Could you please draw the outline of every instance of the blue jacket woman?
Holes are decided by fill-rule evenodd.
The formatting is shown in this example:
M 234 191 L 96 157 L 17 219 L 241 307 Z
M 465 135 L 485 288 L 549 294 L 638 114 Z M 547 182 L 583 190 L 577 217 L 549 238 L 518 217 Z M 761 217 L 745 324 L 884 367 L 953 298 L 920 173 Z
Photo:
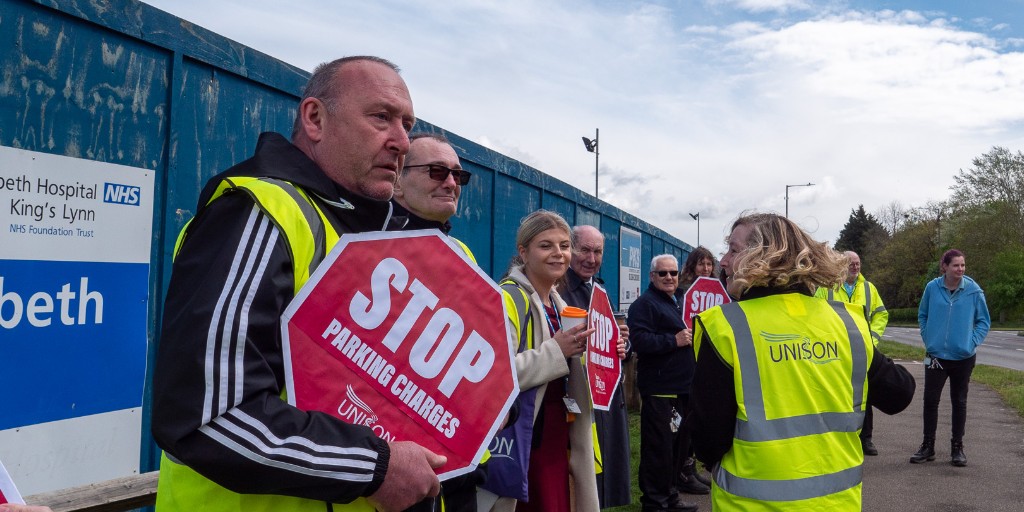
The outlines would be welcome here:
M 990 317 L 983 290 L 971 277 L 963 276 L 957 288 L 951 291 L 944 285 L 945 276 L 939 276 L 926 285 L 920 304 L 918 317 L 921 335 L 928 354 L 941 359 L 963 360 L 975 355 L 976 349 L 983 341 L 990 329 Z
M 976 348 L 982 343 L 990 328 L 990 318 L 983 291 L 975 281 L 964 275 L 966 266 L 963 252 L 951 248 L 943 256 L 940 263 L 942 275 L 927 284 L 920 303 L 918 316 L 921 335 L 926 348 L 925 367 L 925 384 L 923 418 L 923 441 L 921 447 L 910 459 L 911 463 L 922 463 L 936 459 L 934 447 L 940 397 L 946 380 L 950 380 L 950 396 L 952 408 L 951 464 L 959 467 L 966 466 L 967 460 L 962 446 L 966 423 L 966 403 L 970 378 L 976 359 Z

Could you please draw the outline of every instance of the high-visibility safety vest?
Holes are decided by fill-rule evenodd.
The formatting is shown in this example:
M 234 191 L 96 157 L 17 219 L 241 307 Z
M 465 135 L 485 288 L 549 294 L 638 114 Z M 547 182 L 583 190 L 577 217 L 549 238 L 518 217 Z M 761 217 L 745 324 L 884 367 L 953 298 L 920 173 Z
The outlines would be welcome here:
M 727 304 L 701 313 L 693 336 L 699 353 L 705 332 L 722 361 L 733 370 L 738 405 L 733 446 L 713 469 L 712 509 L 735 511 L 860 511 L 863 453 L 858 435 L 862 425 L 867 391 L 867 371 L 875 351 L 859 307 L 837 302 L 828 302 L 802 294 L 787 293 Z
M 863 309 L 863 315 L 869 326 L 871 336 L 875 345 L 881 340 L 887 325 L 889 315 L 875 286 L 865 279 L 863 274 L 859 274 L 853 288 L 852 297 L 842 284 L 835 288 L 818 288 L 815 295 L 830 301 L 839 301 L 861 305 Z
M 320 209 L 304 191 L 285 181 L 267 178 L 233 177 L 221 181 L 209 202 L 230 191 L 247 193 L 280 230 L 290 248 L 295 270 L 294 287 L 296 293 L 308 279 L 329 250 L 339 240 L 339 235 Z M 160 512 L 177 511 L 244 512 L 316 511 L 374 512 L 374 508 L 363 497 L 348 504 L 334 504 L 330 506 L 322 501 L 279 495 L 241 494 L 233 492 L 215 483 L 163 453 L 161 459 L 156 508 Z M 175 256 L 185 238 L 188 228 L 187 224 L 179 235 L 175 249 Z

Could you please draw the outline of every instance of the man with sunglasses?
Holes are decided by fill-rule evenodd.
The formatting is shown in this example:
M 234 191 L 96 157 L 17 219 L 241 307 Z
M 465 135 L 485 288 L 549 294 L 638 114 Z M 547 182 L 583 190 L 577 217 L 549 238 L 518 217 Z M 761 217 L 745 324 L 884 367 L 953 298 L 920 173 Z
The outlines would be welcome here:
M 678 284 L 679 265 L 676 256 L 664 253 L 651 259 L 649 288 L 629 307 L 627 319 L 633 351 L 638 357 L 637 384 L 641 399 L 640 459 L 638 477 L 643 512 L 664 511 L 697 511 L 698 505 L 682 501 L 678 491 L 678 479 L 688 452 L 688 437 L 680 435 L 680 428 L 688 399 L 695 362 L 691 333 L 683 323 L 681 306 L 677 301 L 675 294 Z
M 456 213 L 462 186 L 469 182 L 471 173 L 461 168 L 460 160 L 444 135 L 420 132 L 411 134 L 409 151 L 406 156 L 405 164 L 397 178 L 392 199 L 396 228 L 403 230 L 436 229 L 447 235 L 452 227 L 449 219 Z M 483 466 L 478 466 L 477 471 L 445 481 L 442 485 L 441 493 L 445 512 L 470 512 L 476 510 L 476 484 L 483 480 L 484 471 Z M 428 512 L 436 509 L 437 504 L 428 499 L 405 512 Z M 475 258 L 466 245 L 453 237 L 452 238 L 474 262 Z
M 411 134 L 409 150 L 403 167 L 395 184 L 393 199 L 396 218 L 404 216 L 408 220 L 402 229 L 407 230 L 436 228 L 446 234 L 451 230 L 450 218 L 455 215 L 463 186 L 469 182 L 472 173 L 462 169 L 459 159 L 448 140 L 442 135 L 423 133 Z

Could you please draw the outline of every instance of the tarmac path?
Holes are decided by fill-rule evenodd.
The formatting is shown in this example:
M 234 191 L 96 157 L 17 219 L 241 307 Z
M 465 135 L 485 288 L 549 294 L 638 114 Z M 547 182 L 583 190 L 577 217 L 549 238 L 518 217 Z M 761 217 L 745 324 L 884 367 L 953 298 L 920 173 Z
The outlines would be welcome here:
M 919 464 L 909 464 L 909 458 L 920 446 L 922 439 L 922 423 L 924 371 L 920 361 L 896 361 L 908 369 L 915 377 L 917 384 L 914 400 L 902 413 L 891 417 L 875 410 L 873 439 L 880 455 L 865 457 L 863 477 L 863 511 L 873 512 L 1024 512 L 1024 419 L 1004 405 L 997 393 L 987 386 L 972 381 L 968 399 L 968 416 L 964 443 L 969 465 L 960 468 L 950 465 L 949 444 L 951 414 L 947 384 L 940 402 L 935 461 Z M 698 503 L 702 512 L 711 510 L 709 496 L 682 495 L 688 501 Z

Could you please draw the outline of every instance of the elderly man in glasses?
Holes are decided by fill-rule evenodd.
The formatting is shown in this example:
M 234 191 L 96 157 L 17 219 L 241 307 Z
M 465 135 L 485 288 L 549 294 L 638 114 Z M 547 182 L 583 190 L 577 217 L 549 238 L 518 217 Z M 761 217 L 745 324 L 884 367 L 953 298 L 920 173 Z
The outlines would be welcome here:
M 691 333 L 683 323 L 681 306 L 677 301 L 675 293 L 678 286 L 679 263 L 676 257 L 669 253 L 653 257 L 651 262 L 649 287 L 629 308 L 627 319 L 633 351 L 638 356 L 637 383 L 642 400 L 641 409 L 640 457 L 638 476 L 643 511 L 695 511 L 699 507 L 695 504 L 682 501 L 679 492 L 679 476 L 688 453 L 688 436 L 681 435 L 680 428 L 688 399 L 695 362 Z
M 406 230 L 436 228 L 447 234 L 451 229 L 450 218 L 456 214 L 462 186 L 467 184 L 471 175 L 468 171 L 463 170 L 458 157 L 446 137 L 436 134 L 419 133 L 410 135 L 410 145 L 404 166 L 397 179 L 392 200 L 395 205 L 394 216 L 407 216 Z

